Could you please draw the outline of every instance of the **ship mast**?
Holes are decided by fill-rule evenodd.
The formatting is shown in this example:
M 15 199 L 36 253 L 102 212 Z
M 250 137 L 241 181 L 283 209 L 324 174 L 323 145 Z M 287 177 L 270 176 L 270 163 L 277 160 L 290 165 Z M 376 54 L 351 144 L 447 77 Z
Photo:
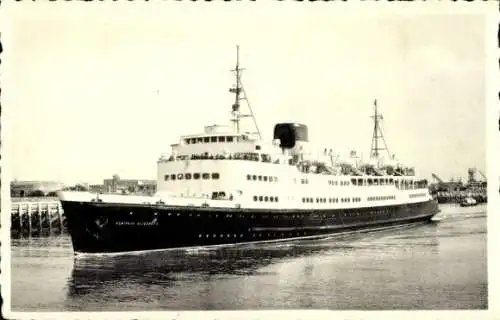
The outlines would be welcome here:
M 231 88 L 230 92 L 235 94 L 235 101 L 232 107 L 232 118 L 231 120 L 234 124 L 235 131 L 240 134 L 240 119 L 246 117 L 252 117 L 256 132 L 250 132 L 253 134 L 257 134 L 261 140 L 262 137 L 259 129 L 253 112 L 248 99 L 241 80 L 241 74 L 244 69 L 240 68 L 239 63 L 239 46 L 237 46 L 237 53 L 236 68 L 231 71 L 235 73 L 235 87 Z M 249 110 L 251 114 L 240 114 L 240 101 L 245 100 Z
M 375 98 L 374 103 L 374 115 L 370 117 L 374 119 L 374 129 L 372 139 L 371 149 L 370 154 L 370 158 L 378 158 L 380 155 L 380 151 L 386 150 L 390 159 L 390 153 L 386 143 L 381 129 L 379 123 L 380 120 L 383 120 L 383 116 L 380 114 L 378 112 L 377 100 Z M 379 139 L 383 143 L 383 147 L 379 146 Z

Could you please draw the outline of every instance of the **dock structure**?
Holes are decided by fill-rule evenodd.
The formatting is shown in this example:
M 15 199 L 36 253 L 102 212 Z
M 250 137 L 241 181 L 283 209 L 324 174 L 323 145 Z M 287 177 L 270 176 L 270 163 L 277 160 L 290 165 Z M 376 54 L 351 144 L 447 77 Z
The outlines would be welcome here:
M 12 198 L 11 219 L 11 235 L 14 237 L 18 236 L 23 237 L 28 236 L 44 236 L 57 235 L 66 232 L 65 227 L 63 211 L 60 201 L 56 198 Z

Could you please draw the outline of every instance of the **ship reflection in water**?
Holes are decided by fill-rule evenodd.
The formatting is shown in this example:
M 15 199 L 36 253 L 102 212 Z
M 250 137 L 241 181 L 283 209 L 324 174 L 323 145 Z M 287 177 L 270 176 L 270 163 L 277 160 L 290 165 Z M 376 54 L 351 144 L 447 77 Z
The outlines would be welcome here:
M 168 251 L 116 256 L 84 256 L 73 260 L 69 239 L 57 240 L 64 243 L 47 250 L 46 246 L 36 246 L 36 239 L 29 243 L 14 242 L 13 252 L 12 307 L 13 311 L 33 311 L 42 309 L 47 311 L 80 310 L 90 311 L 161 310 L 322 309 L 362 309 L 366 310 L 389 309 L 487 309 L 486 236 L 486 207 L 462 208 L 450 206 L 443 209 L 444 220 L 436 224 L 426 224 L 409 228 L 374 233 L 336 236 L 329 239 L 276 244 L 263 244 L 213 249 Z M 47 260 L 40 262 L 41 257 Z

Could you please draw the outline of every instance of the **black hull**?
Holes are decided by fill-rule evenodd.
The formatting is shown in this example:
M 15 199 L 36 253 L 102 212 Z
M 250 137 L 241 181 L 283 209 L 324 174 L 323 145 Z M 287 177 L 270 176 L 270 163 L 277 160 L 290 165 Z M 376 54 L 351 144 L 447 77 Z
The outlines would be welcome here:
M 219 245 L 266 241 L 280 241 L 308 237 L 318 237 L 348 231 L 360 230 L 428 221 L 439 212 L 436 201 L 395 206 L 349 209 L 307 210 L 277 210 L 191 207 L 177 207 L 145 204 L 141 205 L 88 202 L 61 201 L 75 253 L 108 253 Z

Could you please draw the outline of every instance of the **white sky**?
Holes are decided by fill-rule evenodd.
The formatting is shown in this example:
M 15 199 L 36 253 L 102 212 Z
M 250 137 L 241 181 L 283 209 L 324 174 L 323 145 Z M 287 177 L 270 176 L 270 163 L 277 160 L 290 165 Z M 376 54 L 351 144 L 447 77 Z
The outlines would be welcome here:
M 367 154 L 371 143 L 373 98 L 377 98 L 384 117 L 383 129 L 390 150 L 402 161 L 415 166 L 428 179 L 433 171 L 445 179 L 460 175 L 466 178 L 467 168 L 475 166 L 485 172 L 485 63 L 484 22 L 480 16 L 468 15 L 347 15 L 325 9 L 303 10 L 296 6 L 275 6 L 271 9 L 250 4 L 224 5 L 225 12 L 212 5 L 180 5 L 173 2 L 168 6 L 129 6 L 127 10 L 116 10 L 120 17 L 96 10 L 97 6 L 61 6 L 62 10 L 33 14 L 18 12 L 4 47 L 3 62 L 8 65 L 6 88 L 10 104 L 2 116 L 11 129 L 7 137 L 11 149 L 12 177 L 22 180 L 50 180 L 99 182 L 117 172 L 122 178 L 156 178 L 156 158 L 178 140 L 179 135 L 201 132 L 204 125 L 227 122 L 233 98 L 228 91 L 234 80 L 230 72 L 235 62 L 235 45 L 240 44 L 242 65 L 246 68 L 243 81 L 261 130 L 266 139 L 271 139 L 274 123 L 292 120 L 307 124 L 312 142 L 342 150 L 355 149 Z

